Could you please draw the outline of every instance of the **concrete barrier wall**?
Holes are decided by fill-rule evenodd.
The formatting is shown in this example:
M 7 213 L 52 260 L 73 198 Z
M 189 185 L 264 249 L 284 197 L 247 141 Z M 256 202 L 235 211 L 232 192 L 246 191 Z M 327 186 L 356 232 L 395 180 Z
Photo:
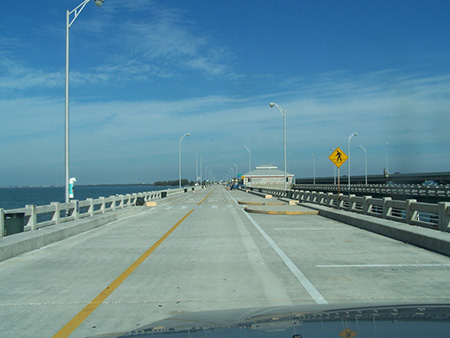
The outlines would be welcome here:
M 142 198 L 145 202 L 160 199 L 164 196 L 168 197 L 180 194 L 185 192 L 185 188 L 177 189 L 171 189 L 138 193 L 105 197 L 100 197 L 96 199 L 87 199 L 82 201 L 74 200 L 68 203 L 53 202 L 49 205 L 38 206 L 34 205 L 27 205 L 22 208 L 4 210 L 0 208 L 0 238 L 4 237 L 4 213 L 25 213 L 25 231 L 33 231 L 42 228 L 97 215 L 134 206 L 138 198 Z
M 438 230 L 443 231 L 450 231 L 450 202 L 428 203 L 417 202 L 414 198 L 404 201 L 393 200 L 389 197 L 379 198 L 372 198 L 372 196 L 361 196 L 327 193 L 314 191 L 273 189 L 253 187 L 248 189 L 254 190 L 260 193 L 270 194 L 276 197 L 288 198 L 298 200 L 301 202 L 308 202 L 343 210 L 386 219 Z
M 167 190 L 134 194 L 111 196 L 107 198 L 103 197 L 81 201 L 73 201 L 69 203 L 54 203 L 42 206 L 28 205 L 23 208 L 7 210 L 0 209 L 0 233 L 4 235 L 4 213 L 22 212 L 26 214 L 27 221 L 26 230 L 40 230 L 38 231 L 28 231 L 0 238 L 0 261 L 34 250 L 75 235 L 91 230 L 109 223 L 142 212 L 148 208 L 135 206 L 137 198 L 142 197 L 146 201 L 157 200 L 161 198 L 174 196 L 185 193 L 185 189 L 169 189 Z M 50 215 L 49 220 L 43 221 L 38 221 L 38 215 Z M 191 192 L 202 187 L 186 190 Z
M 410 225 L 400 223 L 387 219 L 382 219 L 360 214 L 355 214 L 349 211 L 333 209 L 322 205 L 310 203 L 305 203 L 303 205 L 319 211 L 319 215 L 366 230 L 397 240 L 448 256 L 450 257 L 450 234 L 437 231 L 421 227 L 411 227 Z
M 449 231 L 450 215 L 450 203 L 439 203 L 435 204 L 419 203 L 414 200 L 399 201 L 388 198 L 375 199 L 370 196 L 359 197 L 352 195 L 340 195 L 328 193 L 305 191 L 289 191 L 257 188 L 258 193 L 270 194 L 281 199 L 295 199 L 301 201 L 302 205 L 319 211 L 319 215 L 391 238 L 436 252 L 450 257 L 450 235 Z M 438 229 L 443 232 L 433 230 Z
M 365 194 L 369 195 L 373 194 L 390 196 L 393 195 L 410 196 L 416 198 L 422 197 L 448 199 L 450 198 L 450 185 L 427 186 L 416 184 L 397 184 L 393 185 L 377 184 L 351 184 L 351 192 L 361 194 Z M 341 184 L 339 188 L 338 185 L 332 184 L 295 184 L 293 189 L 305 191 L 328 192 L 338 193 L 338 188 L 341 192 L 346 193 L 348 192 L 348 184 Z
M 87 231 L 91 230 L 106 224 L 129 216 L 143 211 L 145 208 L 135 207 L 137 208 L 130 208 L 106 214 L 94 216 L 83 220 L 74 221 L 43 228 L 38 231 L 30 231 L 5 237 L 0 240 L 0 261 L 34 250 L 38 249 L 53 243 L 81 233 Z

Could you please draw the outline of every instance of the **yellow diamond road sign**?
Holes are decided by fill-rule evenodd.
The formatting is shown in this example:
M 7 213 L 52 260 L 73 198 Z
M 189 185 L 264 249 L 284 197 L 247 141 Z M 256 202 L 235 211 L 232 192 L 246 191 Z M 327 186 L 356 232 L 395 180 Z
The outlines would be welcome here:
M 348 157 L 338 146 L 329 157 L 330 160 L 339 168 L 348 158 Z
M 347 328 L 338 334 L 340 335 L 340 336 L 344 338 L 352 338 L 356 336 L 357 334 L 356 332 L 348 328 Z

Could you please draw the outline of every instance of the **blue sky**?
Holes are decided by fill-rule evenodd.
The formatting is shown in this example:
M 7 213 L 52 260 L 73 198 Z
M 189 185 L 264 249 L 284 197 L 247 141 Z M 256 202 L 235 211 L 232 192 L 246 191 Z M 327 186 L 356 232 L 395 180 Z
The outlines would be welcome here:
M 203 167 L 209 165 L 217 179 L 227 178 L 230 168 L 237 164 L 239 173 L 248 172 L 248 155 L 244 145 L 252 150 L 252 166 L 269 163 L 283 167 L 283 117 L 267 103 L 274 101 L 286 110 L 288 168 L 298 177 L 313 177 L 312 153 L 316 155 L 316 176 L 333 176 L 333 166 L 328 157 L 336 146 L 347 152 L 347 137 L 355 131 L 359 134 L 351 140 L 351 175 L 364 174 L 364 154 L 359 145 L 367 149 L 369 174 L 381 174 L 386 165 L 386 140 L 390 172 L 417 172 L 450 171 L 450 1 L 277 1 L 143 1 L 106 0 L 101 9 L 89 2 L 70 29 L 70 171 L 79 184 L 149 182 L 178 179 L 178 140 L 187 131 L 192 135 L 182 142 L 183 177 L 195 180 L 196 148 L 203 157 Z M 0 15 L 0 185 L 64 185 L 64 124 L 65 12 L 76 7 L 82 0 L 4 2 Z

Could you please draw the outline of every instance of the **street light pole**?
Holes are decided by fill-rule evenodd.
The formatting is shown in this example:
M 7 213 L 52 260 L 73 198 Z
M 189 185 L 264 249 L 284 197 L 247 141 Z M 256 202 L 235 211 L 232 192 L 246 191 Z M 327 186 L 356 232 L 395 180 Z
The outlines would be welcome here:
M 385 141 L 386 151 L 386 174 L 389 174 L 388 161 L 388 148 L 389 142 L 387 141 Z
M 206 182 L 208 179 L 208 170 L 210 167 L 210 165 L 208 165 L 205 169 L 205 184 L 206 186 Z
M 200 184 L 201 186 L 203 182 L 202 177 L 202 162 L 203 156 L 204 155 L 200 154 Z
M 198 154 L 199 148 L 197 148 L 196 151 L 196 182 L 198 186 Z
M 180 136 L 179 143 L 179 188 L 181 188 L 181 144 L 184 138 L 187 136 L 189 137 L 190 135 L 189 133 L 185 133 L 181 138 Z
M 365 149 L 362 145 L 358 145 L 360 146 L 358 147 L 364 151 L 365 159 L 365 185 L 369 184 L 368 183 L 367 176 L 367 154 L 366 147 Z
M 357 136 L 357 134 L 356 132 L 352 134 L 348 137 L 348 169 L 348 194 L 350 194 L 350 182 L 351 178 L 350 177 L 350 141 L 353 136 Z
M 284 145 L 284 188 L 285 192 L 287 190 L 286 183 L 286 169 L 287 165 L 286 154 L 286 113 L 284 109 L 277 104 L 272 102 L 268 104 L 272 109 L 275 105 L 283 116 L 283 125 Z
M 315 186 L 315 154 L 312 154 L 313 164 L 313 183 Z
M 231 171 L 233 178 L 234 176 L 234 169 L 230 166 L 229 168 Z
M 68 203 L 70 198 L 69 186 L 70 182 L 69 181 L 70 177 L 69 170 L 69 30 L 75 20 L 81 12 L 86 5 L 90 0 L 85 0 L 72 11 L 66 10 L 66 54 L 65 77 L 65 202 Z M 98 7 L 102 6 L 104 0 L 95 0 L 95 5 Z M 72 20 L 70 18 L 71 14 L 75 14 Z
M 247 151 L 249 155 L 249 174 L 251 171 L 251 150 L 246 146 L 243 147 L 247 150 Z

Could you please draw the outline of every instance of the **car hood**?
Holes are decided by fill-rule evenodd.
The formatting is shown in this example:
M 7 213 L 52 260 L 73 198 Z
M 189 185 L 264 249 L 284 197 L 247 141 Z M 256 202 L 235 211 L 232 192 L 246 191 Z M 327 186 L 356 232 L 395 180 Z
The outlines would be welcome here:
M 352 338 L 362 332 L 371 337 L 381 337 L 396 333 L 395 337 L 446 337 L 450 329 L 450 304 L 365 304 L 343 305 L 327 304 L 325 305 L 307 305 L 260 308 L 249 308 L 228 310 L 195 312 L 178 315 L 126 332 L 102 335 L 97 337 L 117 338 L 122 337 L 205 337 L 205 332 L 211 337 L 325 337 L 332 336 L 337 337 Z

